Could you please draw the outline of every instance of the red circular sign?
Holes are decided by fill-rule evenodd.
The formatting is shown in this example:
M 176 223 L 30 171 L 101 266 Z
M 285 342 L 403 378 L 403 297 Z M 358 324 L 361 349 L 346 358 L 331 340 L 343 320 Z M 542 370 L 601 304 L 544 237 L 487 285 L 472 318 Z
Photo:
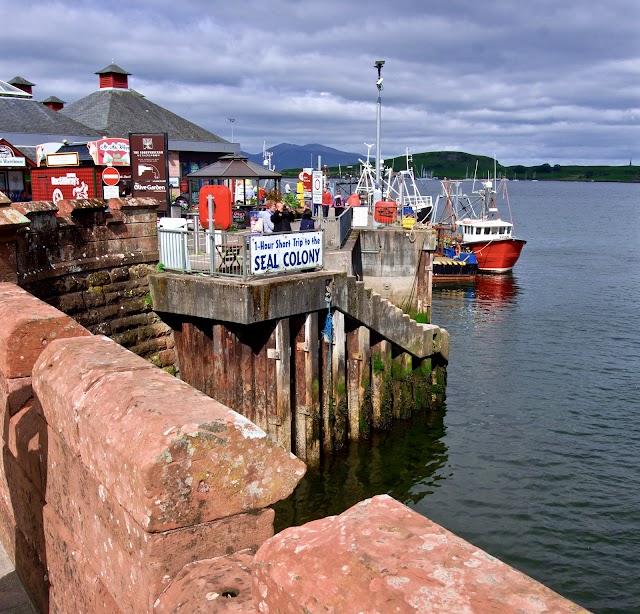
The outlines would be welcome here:
M 120 174 L 116 167 L 108 167 L 103 170 L 102 175 L 102 179 L 105 184 L 109 186 L 116 186 L 120 179 Z

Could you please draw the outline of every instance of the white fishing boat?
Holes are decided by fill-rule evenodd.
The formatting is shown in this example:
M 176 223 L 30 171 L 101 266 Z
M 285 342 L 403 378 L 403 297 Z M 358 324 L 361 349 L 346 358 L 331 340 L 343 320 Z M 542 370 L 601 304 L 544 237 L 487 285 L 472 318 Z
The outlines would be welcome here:
M 384 200 L 397 203 L 399 217 L 404 219 L 412 218 L 421 223 L 432 223 L 434 210 L 432 197 L 421 194 L 417 186 L 412 165 L 411 156 L 407 148 L 406 153 L 406 169 L 394 173 L 389 169 L 385 183 Z

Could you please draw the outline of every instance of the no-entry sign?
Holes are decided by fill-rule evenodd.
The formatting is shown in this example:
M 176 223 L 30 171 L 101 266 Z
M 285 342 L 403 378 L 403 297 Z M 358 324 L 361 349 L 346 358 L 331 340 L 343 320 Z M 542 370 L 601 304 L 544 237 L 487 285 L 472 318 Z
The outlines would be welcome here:
M 103 170 L 102 175 L 102 179 L 105 184 L 109 186 L 116 186 L 120 179 L 120 174 L 116 167 L 108 167 Z

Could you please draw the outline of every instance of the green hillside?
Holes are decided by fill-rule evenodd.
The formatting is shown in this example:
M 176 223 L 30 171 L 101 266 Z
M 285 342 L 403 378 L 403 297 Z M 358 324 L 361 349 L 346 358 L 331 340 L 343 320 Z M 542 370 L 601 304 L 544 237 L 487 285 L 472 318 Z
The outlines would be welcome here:
M 509 179 L 529 180 L 586 181 L 640 182 L 640 166 L 627 165 L 623 166 L 568 166 L 543 164 L 536 166 L 504 166 L 489 157 L 470 154 L 464 152 L 443 151 L 439 152 L 412 153 L 412 165 L 416 177 L 429 176 L 454 179 L 472 178 L 475 171 L 477 179 L 494 175 L 494 164 L 498 176 L 505 176 Z M 404 155 L 394 158 L 385 160 L 385 165 L 396 171 L 406 169 L 406 159 Z M 286 176 L 296 176 L 301 169 L 286 169 L 281 172 Z M 339 176 L 339 167 L 330 167 L 328 171 L 330 176 Z M 353 172 L 357 172 L 355 165 Z

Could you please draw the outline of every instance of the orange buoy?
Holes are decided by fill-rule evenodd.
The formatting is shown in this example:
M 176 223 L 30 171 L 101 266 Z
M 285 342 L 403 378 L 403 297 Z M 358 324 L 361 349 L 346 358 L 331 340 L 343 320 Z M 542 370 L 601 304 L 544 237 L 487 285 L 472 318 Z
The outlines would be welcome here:
M 396 222 L 397 218 L 397 204 L 392 201 L 379 201 L 375 203 L 374 210 L 374 220 L 379 223 L 384 224 L 391 224 Z
M 214 202 L 213 217 L 215 230 L 228 230 L 232 223 L 231 191 L 227 186 L 221 185 L 204 185 L 199 192 L 199 217 L 201 226 L 206 229 L 208 228 L 208 219 L 209 215 L 208 206 L 208 196 L 212 195 Z

